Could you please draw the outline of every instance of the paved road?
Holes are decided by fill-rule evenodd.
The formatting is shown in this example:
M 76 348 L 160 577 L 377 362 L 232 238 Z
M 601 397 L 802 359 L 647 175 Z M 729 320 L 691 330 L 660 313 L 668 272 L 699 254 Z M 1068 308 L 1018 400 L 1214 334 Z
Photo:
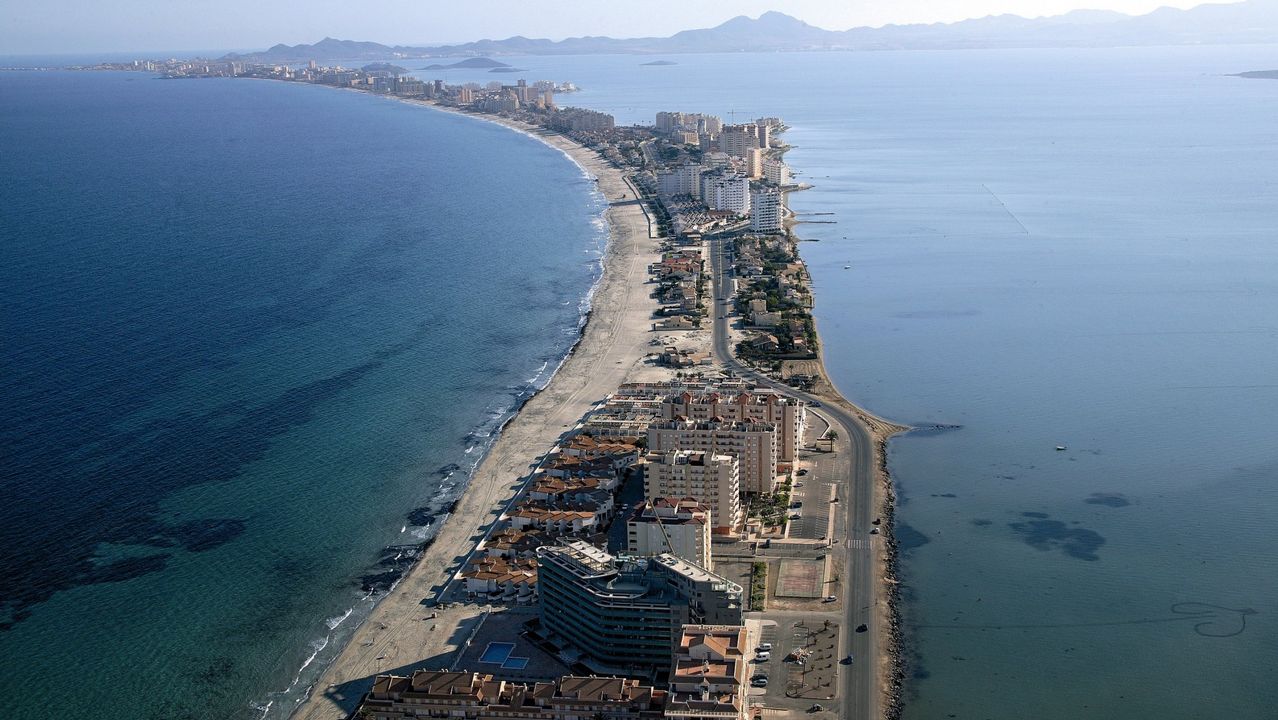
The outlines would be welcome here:
M 844 632 L 840 642 L 841 656 L 854 655 L 855 660 L 851 666 L 841 666 L 839 683 L 842 717 L 858 720 L 870 720 L 883 715 L 877 673 L 884 628 L 879 627 L 874 611 L 875 577 L 873 559 L 867 541 L 872 524 L 877 512 L 873 502 L 873 486 L 875 479 L 872 438 L 868 429 L 853 414 L 833 405 L 823 404 L 818 412 L 825 416 L 839 435 L 840 454 L 846 458 L 830 479 L 840 483 L 840 505 L 846 514 L 843 536 L 834 539 L 844 547 L 851 567 L 842 577 L 850 580 L 844 593 Z M 774 387 L 808 402 L 821 402 L 815 396 L 786 386 L 737 362 L 729 346 L 726 318 L 719 299 L 726 297 L 728 263 L 725 258 L 726 240 L 712 239 L 709 244 L 716 312 L 714 316 L 714 353 L 723 366 L 762 385 Z M 854 628 L 863 623 L 868 625 L 868 632 L 856 633 Z

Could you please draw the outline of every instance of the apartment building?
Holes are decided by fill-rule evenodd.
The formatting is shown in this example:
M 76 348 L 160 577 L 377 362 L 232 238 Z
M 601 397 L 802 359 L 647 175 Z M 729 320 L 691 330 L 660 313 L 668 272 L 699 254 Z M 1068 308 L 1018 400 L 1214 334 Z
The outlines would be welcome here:
M 692 498 L 708 509 L 710 532 L 717 534 L 731 534 L 739 528 L 743 520 L 739 463 L 736 456 L 684 450 L 674 450 L 663 453 L 650 453 L 645 468 L 645 497 L 651 500 L 658 498 Z
M 695 451 L 715 455 L 734 455 L 738 461 L 740 489 L 744 493 L 771 493 L 776 481 L 779 443 L 777 425 L 770 422 L 742 422 L 721 419 L 695 420 L 682 416 L 673 419 L 652 423 L 648 429 L 648 446 L 650 453 L 663 454 L 679 450 Z
M 676 499 L 657 497 L 643 502 L 640 508 L 627 523 L 627 551 L 630 555 L 643 557 L 669 553 L 701 567 L 712 570 L 710 508 L 690 497 Z
M 669 668 L 672 645 L 683 625 L 691 623 L 741 624 L 742 587 L 705 569 L 668 554 L 642 559 L 619 559 L 582 541 L 565 545 L 539 548 L 538 555 L 541 630 L 567 651 L 581 652 L 581 662 L 598 669 L 630 675 L 664 674 Z

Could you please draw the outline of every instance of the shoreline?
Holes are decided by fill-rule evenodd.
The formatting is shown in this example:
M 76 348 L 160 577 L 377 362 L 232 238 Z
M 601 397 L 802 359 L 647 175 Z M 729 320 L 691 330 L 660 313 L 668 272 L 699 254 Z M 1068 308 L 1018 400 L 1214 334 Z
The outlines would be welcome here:
M 391 591 L 382 597 L 289 715 L 293 718 L 338 720 L 347 717 L 378 674 L 449 665 L 472 625 L 485 617 L 473 607 L 425 609 L 425 603 L 438 597 L 516 495 L 534 466 L 590 408 L 624 381 L 627 373 L 647 355 L 651 312 L 657 305 L 646 293 L 647 265 L 659 255 L 648 217 L 638 202 L 615 204 L 612 199 L 622 194 L 633 199 L 635 192 L 622 171 L 605 162 L 598 153 L 559 134 L 503 118 L 472 114 L 416 100 L 405 103 L 486 121 L 529 136 L 563 153 L 588 176 L 598 177 L 597 190 L 607 204 L 602 214 L 609 227 L 601 273 L 587 294 L 587 307 L 578 337 L 547 382 L 518 408 L 504 425 L 431 542 Z
M 394 98 L 399 102 L 492 123 L 530 137 L 564 154 L 587 176 L 597 178 L 598 191 L 607 205 L 602 215 L 608 226 L 608 240 L 601 260 L 602 272 L 586 294 L 586 309 L 578 336 L 544 386 L 526 399 L 495 432 L 497 436 L 434 538 L 396 585 L 380 600 L 288 716 L 303 720 L 339 720 L 352 712 L 376 674 L 411 674 L 412 670 L 449 665 L 488 610 L 467 606 L 432 610 L 432 624 L 454 631 L 447 637 L 422 636 L 423 622 L 404 624 L 422 614 L 426 601 L 442 596 L 452 585 L 454 577 L 523 488 L 529 472 L 557 443 L 560 435 L 550 436 L 550 430 L 566 429 L 625 380 L 630 368 L 641 362 L 646 352 L 651 312 L 621 328 L 633 336 L 629 350 L 611 358 L 623 371 L 605 373 L 612 380 L 601 381 L 598 373 L 564 373 L 578 356 L 614 349 L 621 319 L 596 312 L 601 304 L 611 304 L 623 296 L 622 310 L 631 309 L 630 292 L 646 283 L 646 271 L 638 283 L 631 283 L 638 244 L 647 244 L 648 261 L 660 258 L 653 223 L 624 169 L 614 167 L 593 150 L 553 130 L 494 115 L 466 111 L 428 101 Z M 887 443 L 892 437 L 912 429 L 879 417 L 850 401 L 829 378 L 824 361 L 823 343 L 816 362 L 822 378 L 812 390 L 813 394 L 850 411 L 865 428 L 871 440 L 873 476 L 870 480 L 873 503 L 883 519 L 883 547 L 874 551 L 876 622 L 886 642 L 875 662 L 881 716 L 898 719 L 903 709 L 904 658 L 899 606 L 898 549 L 894 532 L 895 490 L 887 462 Z M 564 427 L 544 426 L 540 445 L 519 452 L 529 438 L 530 417 L 548 411 L 533 405 L 556 403 L 546 397 L 564 392 L 570 381 L 578 386 L 557 405 Z M 641 223 L 646 230 L 642 239 L 622 222 Z M 613 205 L 620 192 L 636 201 Z M 617 266 L 629 257 L 630 273 Z M 569 406 L 578 408 L 570 418 L 563 415 Z M 586 382 L 596 389 L 582 397 Z M 495 465 L 510 469 L 503 476 Z M 521 456 L 525 464 L 511 467 Z M 656 302 L 640 302 L 655 309 Z

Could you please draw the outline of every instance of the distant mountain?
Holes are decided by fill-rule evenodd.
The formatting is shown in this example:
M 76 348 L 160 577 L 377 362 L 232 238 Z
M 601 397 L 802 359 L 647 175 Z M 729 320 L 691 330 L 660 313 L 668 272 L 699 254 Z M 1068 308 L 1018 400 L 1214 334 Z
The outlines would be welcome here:
M 264 52 L 225 58 L 254 62 L 295 62 L 308 60 L 404 57 L 440 57 L 505 55 L 634 54 L 725 52 L 765 52 L 815 50 L 856 50 L 1051 47 L 1092 47 L 1199 44 L 1278 43 L 1278 0 L 1251 0 L 1230 4 L 1208 4 L 1185 10 L 1165 7 L 1145 15 L 1134 17 L 1111 11 L 1079 10 L 1053 17 L 1028 19 L 1010 14 L 943 24 L 888 25 L 880 28 L 860 27 L 842 31 L 825 30 L 778 12 L 768 12 L 754 19 L 740 15 L 712 28 L 682 31 L 669 37 L 619 39 L 589 36 L 554 41 L 516 36 L 500 40 L 483 40 L 455 45 L 428 47 L 387 46 L 374 43 L 325 39 L 313 45 L 277 45 Z
M 1278 80 L 1278 70 L 1270 70 L 1266 71 L 1249 71 L 1236 74 L 1232 76 L 1253 79 L 1273 79 Z

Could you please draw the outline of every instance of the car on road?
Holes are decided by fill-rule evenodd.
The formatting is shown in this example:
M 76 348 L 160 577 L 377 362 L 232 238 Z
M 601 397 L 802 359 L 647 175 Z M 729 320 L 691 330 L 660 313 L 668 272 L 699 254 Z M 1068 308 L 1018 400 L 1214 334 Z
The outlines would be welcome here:
M 840 662 L 845 665 L 851 665 L 854 659 L 852 654 L 848 654 L 847 656 L 843 658 Z

